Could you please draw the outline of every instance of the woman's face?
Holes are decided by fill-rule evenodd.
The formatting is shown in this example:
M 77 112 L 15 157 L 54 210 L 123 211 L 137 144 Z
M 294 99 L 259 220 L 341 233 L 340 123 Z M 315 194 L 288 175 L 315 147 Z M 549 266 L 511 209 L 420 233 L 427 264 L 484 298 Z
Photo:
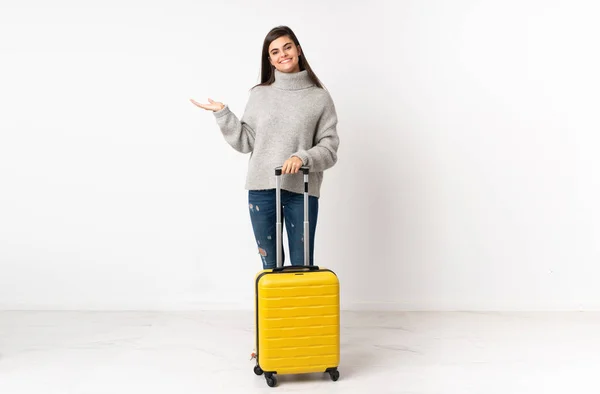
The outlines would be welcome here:
M 269 46 L 269 58 L 270 62 L 275 68 L 281 72 L 290 73 L 300 71 L 299 62 L 299 57 L 301 53 L 301 48 L 296 46 L 291 38 L 287 36 L 282 36 L 272 42 Z

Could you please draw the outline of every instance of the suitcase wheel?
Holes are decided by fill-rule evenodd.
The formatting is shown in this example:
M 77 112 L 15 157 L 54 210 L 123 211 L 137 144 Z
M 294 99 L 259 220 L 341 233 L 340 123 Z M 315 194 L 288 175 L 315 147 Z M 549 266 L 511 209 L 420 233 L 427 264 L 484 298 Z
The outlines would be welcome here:
M 254 373 L 259 376 L 263 374 L 263 371 L 258 364 L 254 367 Z
M 265 376 L 267 384 L 270 387 L 274 387 L 277 385 L 277 381 L 275 377 L 272 373 L 266 373 Z
M 331 369 L 328 371 L 333 382 L 338 380 L 340 375 L 338 370 L 336 369 L 338 368 L 333 368 L 335 369 Z

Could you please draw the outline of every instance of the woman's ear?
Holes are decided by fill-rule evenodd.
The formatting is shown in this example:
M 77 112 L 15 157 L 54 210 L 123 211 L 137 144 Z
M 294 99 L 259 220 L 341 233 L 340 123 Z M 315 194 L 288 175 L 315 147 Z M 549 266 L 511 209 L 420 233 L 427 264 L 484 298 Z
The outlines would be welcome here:
M 300 46 L 298 44 L 297 48 L 298 50 L 298 55 L 299 57 L 302 53 L 302 50 Z

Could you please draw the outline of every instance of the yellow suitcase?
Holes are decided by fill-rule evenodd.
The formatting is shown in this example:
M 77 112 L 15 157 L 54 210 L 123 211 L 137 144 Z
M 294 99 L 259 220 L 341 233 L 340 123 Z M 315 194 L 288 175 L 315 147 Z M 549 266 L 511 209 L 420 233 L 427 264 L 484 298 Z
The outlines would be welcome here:
M 281 166 L 276 170 L 277 239 L 277 268 L 270 270 L 262 270 L 255 276 L 255 303 L 256 365 L 254 369 L 255 374 L 260 375 L 264 374 L 268 385 L 273 388 L 277 383 L 276 374 L 328 373 L 333 381 L 337 381 L 339 377 L 340 345 L 340 311 L 338 278 L 333 271 L 321 267 L 309 265 L 308 204 L 308 168 L 302 167 L 305 188 L 304 193 L 304 266 L 281 266 L 282 232 L 280 194 Z

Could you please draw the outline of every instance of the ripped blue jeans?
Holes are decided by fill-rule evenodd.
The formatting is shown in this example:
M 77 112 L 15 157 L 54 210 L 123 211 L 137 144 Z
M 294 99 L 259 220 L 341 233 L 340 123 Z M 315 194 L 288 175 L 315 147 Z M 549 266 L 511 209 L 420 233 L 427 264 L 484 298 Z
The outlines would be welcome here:
M 250 216 L 259 254 L 262 261 L 263 269 L 271 269 L 276 267 L 276 192 L 274 188 L 269 190 L 249 190 L 248 197 Z M 295 266 L 304 264 L 304 241 L 303 237 L 304 207 L 304 195 L 281 189 L 282 220 L 286 230 L 291 264 Z M 314 266 L 314 243 L 318 212 L 318 198 L 314 196 L 309 196 L 309 263 Z M 285 247 L 282 247 L 282 265 L 285 265 Z

